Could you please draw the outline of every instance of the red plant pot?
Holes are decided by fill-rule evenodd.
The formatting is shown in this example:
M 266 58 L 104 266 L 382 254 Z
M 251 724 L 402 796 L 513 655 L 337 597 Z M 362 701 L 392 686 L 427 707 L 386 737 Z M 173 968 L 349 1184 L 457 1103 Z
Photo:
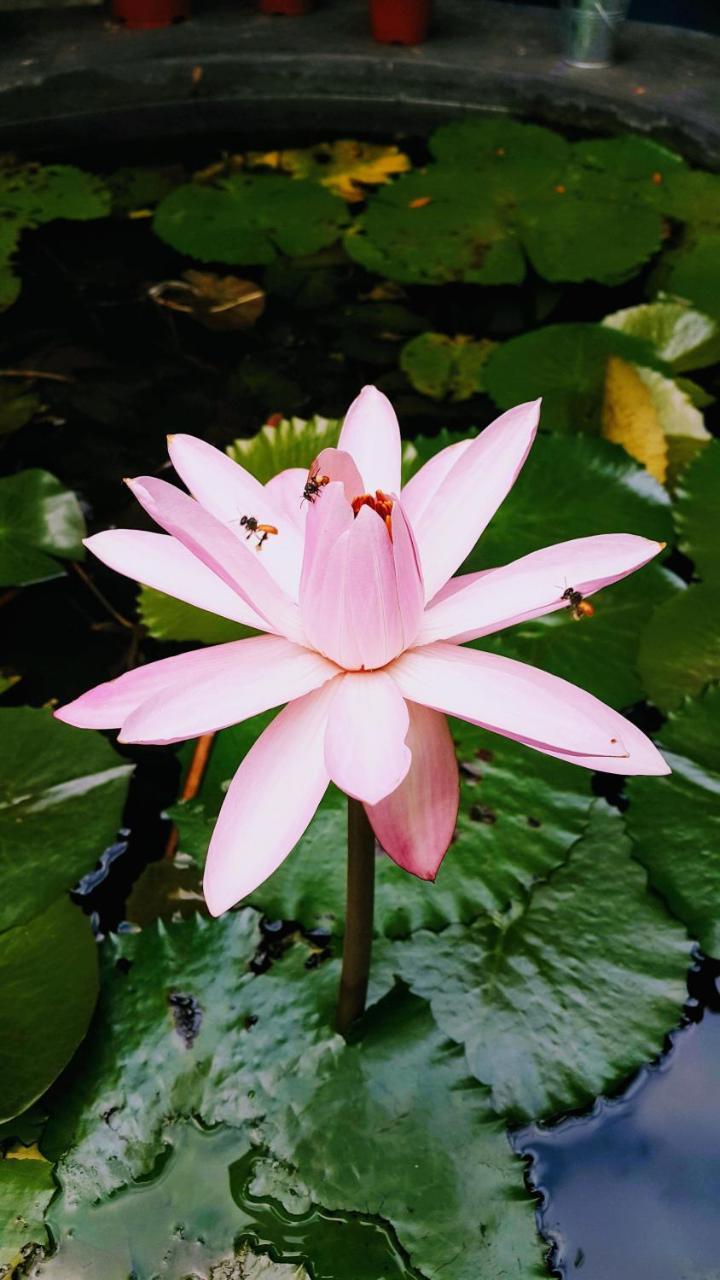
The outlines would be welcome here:
M 162 28 L 190 17 L 190 0 L 113 0 L 112 7 L 113 18 L 130 29 L 149 29 Z
M 280 14 L 288 16 L 300 16 L 309 12 L 314 6 L 314 0 L 260 0 L 259 6 L 260 12 L 267 14 Z
M 378 42 L 412 45 L 422 43 L 427 37 L 431 14 L 432 0 L 370 0 L 371 31 L 374 38 Z

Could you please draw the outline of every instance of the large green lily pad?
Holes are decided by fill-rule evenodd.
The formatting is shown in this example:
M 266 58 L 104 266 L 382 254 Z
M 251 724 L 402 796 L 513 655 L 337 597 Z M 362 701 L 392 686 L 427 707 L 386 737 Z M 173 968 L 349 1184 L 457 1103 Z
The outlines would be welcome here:
M 85 534 L 85 524 L 77 498 L 46 470 L 30 469 L 0 479 L 0 586 L 22 586 L 63 575 L 63 570 L 58 560 L 80 560 L 84 554 L 82 540 Z
M 53 718 L 49 711 L 25 707 L 0 709 L 0 867 L 4 889 L 0 911 L 0 931 L 24 923 L 51 904 L 64 891 L 70 889 L 84 873 L 92 868 L 102 851 L 115 838 L 120 822 L 131 766 L 123 762 L 100 734 L 78 731 Z
M 716 319 L 720 319 L 720 230 L 708 230 L 691 237 L 680 247 L 669 254 L 661 264 L 658 274 L 658 279 L 667 291 L 691 303 L 700 311 Z
M 274 175 L 238 174 L 224 179 L 216 187 L 192 182 L 175 188 L 158 205 L 153 223 L 156 234 L 179 252 L 203 261 L 243 265 L 272 263 L 280 254 L 299 256 L 314 253 L 337 240 L 348 220 L 345 206 L 323 187 L 309 180 L 294 180 Z
M 626 822 L 635 845 L 635 853 L 649 873 L 651 883 L 708 954 L 720 959 L 720 744 L 717 732 L 720 714 L 720 689 L 716 686 L 670 715 L 658 741 L 673 771 L 661 779 L 632 778 L 627 787 L 630 801 Z
M 514 1120 L 536 1118 L 585 1105 L 599 1093 L 616 1087 L 629 1073 L 663 1049 L 665 1035 L 681 1017 L 690 952 L 685 932 L 648 891 L 645 873 L 633 864 L 619 814 L 600 802 L 586 836 L 573 847 L 566 862 L 533 890 L 525 906 L 504 922 L 481 920 L 467 929 L 453 927 L 436 936 L 422 932 L 397 948 L 399 972 L 414 992 L 429 1000 L 440 1030 L 465 1046 L 468 1065 L 474 1076 L 492 1088 L 494 1106 Z
M 720 443 L 712 442 L 702 452 L 684 472 L 679 481 L 673 515 L 678 532 L 681 550 L 693 560 L 696 574 L 704 580 L 717 582 L 720 578 Z
M 88 919 L 64 897 L 60 897 L 46 910 L 0 935 L 0 1077 L 2 1081 L 0 1120 L 13 1118 L 41 1096 L 69 1061 L 86 1032 L 95 1003 L 98 986 L 96 947 Z
M 720 679 L 720 582 L 709 582 L 691 586 L 658 606 L 649 619 L 641 635 L 638 652 L 638 670 L 649 699 L 664 712 L 679 708 L 685 697 L 697 694 L 710 682 Z
M 195 641 L 205 644 L 217 644 L 244 638 L 255 633 L 251 628 L 196 607 L 150 587 L 141 586 L 138 597 L 138 617 L 150 636 L 155 640 L 178 642 Z

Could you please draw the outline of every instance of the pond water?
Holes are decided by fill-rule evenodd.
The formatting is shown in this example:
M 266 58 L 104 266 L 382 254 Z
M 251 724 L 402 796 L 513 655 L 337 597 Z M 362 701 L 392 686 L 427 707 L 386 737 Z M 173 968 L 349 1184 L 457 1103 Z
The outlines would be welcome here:
M 640 532 L 670 543 L 684 468 L 720 427 L 720 265 L 715 278 L 703 255 L 720 245 L 720 178 L 690 170 L 655 144 L 634 141 L 599 151 L 552 134 L 444 135 L 340 152 L 296 138 L 292 150 L 264 156 L 208 142 L 201 156 L 153 155 L 141 170 L 126 157 L 81 157 L 101 186 L 87 194 L 74 170 L 55 174 L 52 200 L 34 168 L 0 168 L 0 210 L 19 254 L 0 235 L 0 294 L 14 291 L 13 273 L 23 284 L 0 323 L 0 470 L 4 478 L 41 467 L 77 496 L 79 527 L 150 527 L 120 481 L 139 472 L 170 478 L 166 434 L 192 431 L 244 461 L 264 481 L 265 468 L 305 462 L 287 454 L 287 419 L 338 419 L 363 383 L 378 384 L 394 400 L 407 439 L 409 468 L 510 405 L 545 391 L 548 448 L 505 523 L 490 525 L 496 563 L 550 542 L 647 522 Z M 529 1265 L 499 1245 L 507 1204 L 522 1201 L 522 1169 L 490 1186 L 502 1209 L 472 1201 L 472 1181 L 506 1157 L 507 1116 L 558 1114 L 552 1070 L 539 1070 L 539 1100 L 471 1055 L 477 1026 L 498 1013 L 487 992 L 463 1027 L 437 1014 L 432 992 L 398 986 L 390 996 L 406 1020 L 410 1076 L 426 1081 L 422 1046 L 439 1036 L 428 1097 L 395 1094 L 394 1054 L 406 1051 L 391 1009 L 369 1014 L 367 1098 L 350 1059 L 348 1087 L 332 1095 L 330 1116 L 356 1088 L 367 1113 L 400 1127 L 399 1148 L 427 1215 L 437 1209 L 433 1178 L 448 1191 L 457 1220 L 420 1231 L 409 1201 L 392 1201 L 402 1179 L 382 1167 L 373 1176 L 381 1190 L 364 1194 L 371 1147 L 348 1165 L 360 1189 L 346 1183 L 344 1136 L 335 1169 L 321 1165 L 325 1139 L 300 1121 L 313 1113 L 313 1096 L 291 1096 L 309 1188 L 332 1184 L 333 1205 L 309 1193 L 296 1214 L 267 1147 L 252 1088 L 228 1085 L 229 1102 L 217 1125 L 206 1115 L 213 1089 L 193 1093 L 208 1063 L 221 1057 L 235 998 L 214 990 L 200 961 L 155 1009 L 150 989 L 162 960 L 151 953 L 144 970 L 138 926 L 162 938 L 195 910 L 208 830 L 233 767 L 249 746 L 243 731 L 218 734 L 194 811 L 179 820 L 182 857 L 173 865 L 170 818 L 193 748 L 114 748 L 136 765 L 117 832 L 99 835 L 80 877 L 59 886 L 89 918 L 104 949 L 100 1010 L 85 1047 L 60 1079 L 70 1053 L 47 1076 L 53 1091 L 40 1103 L 39 1150 L 57 1162 L 58 1194 L 47 1211 L 56 1255 L 40 1260 L 31 1250 L 14 1272 L 62 1280 L 208 1275 L 234 1244 L 308 1270 L 311 1280 L 494 1280 Z M 378 931 L 398 949 L 419 930 L 467 929 L 464 943 L 482 910 L 498 955 L 538 889 L 553 910 L 553 877 L 571 868 L 604 797 L 609 801 L 623 875 L 638 899 L 638 939 L 631 929 L 605 951 L 585 899 L 577 913 L 582 954 L 563 953 L 547 985 L 564 967 L 573 989 L 635 990 L 646 949 L 657 991 L 640 974 L 638 1001 L 652 1013 L 619 1010 L 617 1027 L 599 1017 L 597 1040 L 607 1039 L 609 1061 L 595 1048 L 575 1069 L 572 1019 L 510 1030 L 518 1058 L 543 1059 L 545 1043 L 571 1093 L 561 1122 L 516 1126 L 509 1131 L 531 1188 L 541 1198 L 537 1225 L 564 1280 L 717 1280 L 720 1277 L 720 970 L 712 959 L 691 971 L 688 1024 L 672 1033 L 672 1049 L 616 1092 L 682 1018 L 682 977 L 692 943 L 719 954 L 712 922 L 719 887 L 703 866 L 688 887 L 630 844 L 632 810 L 621 778 L 570 781 L 462 737 L 463 807 L 449 860 L 470 869 L 470 884 L 442 879 L 428 905 L 378 874 Z M 56 522 L 38 508 L 12 505 L 0 510 L 0 570 L 27 530 L 31 550 L 61 557 L 24 578 L 14 559 L 0 590 L 0 711 L 69 701 L 89 686 L 193 645 L 235 637 L 208 630 L 208 615 L 167 611 L 167 600 L 58 545 Z M 576 627 L 565 612 L 529 621 L 498 651 L 567 675 L 654 733 L 720 674 L 712 620 L 719 596 L 706 566 L 717 552 L 684 514 L 655 576 Z M 265 916 L 237 989 L 250 971 L 271 990 L 284 956 L 306 948 L 297 964 L 304 983 L 337 961 L 342 923 L 342 875 L 322 864 L 315 879 L 279 882 L 268 898 L 250 902 Z M 488 1144 L 462 1166 L 457 1115 L 444 1148 L 443 1100 L 464 1095 Z M 191 1000 L 208 1058 L 182 1076 L 193 1042 L 180 1049 L 166 1005 Z M 281 1043 L 310 1036 L 303 1061 L 314 1061 L 317 1009 L 310 1003 L 289 1025 L 281 1000 L 269 1018 Z M 523 1006 L 522 973 L 531 987 L 535 939 L 509 945 L 508 1005 Z M 338 801 L 330 797 L 307 841 L 309 860 L 337 844 Z M 670 643 L 644 639 L 655 613 L 705 589 L 705 602 L 665 623 Z M 705 741 L 674 746 L 711 792 L 716 766 Z M 98 1204 L 73 1204 L 68 1184 L 93 1183 L 98 1146 L 107 1193 Z M 252 998 L 229 1030 L 238 1060 L 258 1017 Z M 377 990 L 386 997 L 395 977 L 410 978 L 381 951 Z M 31 865 L 36 887 L 55 831 L 41 829 Z M 229 236 L 240 195 L 253 206 L 239 245 Z M 272 1064 L 251 1064 L 273 1099 Z M 301 1065 L 278 1058 L 279 1090 Z M 132 1014 L 116 1015 L 112 1003 L 140 994 Z M 135 1080 L 135 1093 L 117 1101 L 125 1070 Z M 678 822 L 704 802 L 678 799 Z M 623 1055 L 626 1022 L 640 1058 Z M 242 294 L 262 294 L 262 307 L 248 312 Z M 608 1079 L 608 1098 L 581 1109 Z M 41 1226 L 27 1239 L 38 1249 L 47 1243 Z M 533 1276 L 543 1274 L 543 1246 L 537 1245 Z M 567 1014 L 563 992 L 552 988 L 555 1008 Z M 24 1139 L 5 1125 L 0 1143 Z M 351 1113 L 341 1137 L 363 1124 Z

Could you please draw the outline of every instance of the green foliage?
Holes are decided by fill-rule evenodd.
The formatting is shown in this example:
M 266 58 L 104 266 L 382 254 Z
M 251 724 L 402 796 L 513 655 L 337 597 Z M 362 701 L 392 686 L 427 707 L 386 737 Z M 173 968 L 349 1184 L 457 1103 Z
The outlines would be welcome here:
M 646 261 L 659 250 L 662 240 L 662 221 L 658 212 L 651 208 L 590 200 L 570 193 L 553 191 L 522 209 L 520 226 L 524 247 L 535 270 L 547 280 L 573 282 L 596 280 L 608 285 L 620 283 L 635 274 Z
M 663 368 L 648 339 L 601 325 L 581 323 L 548 326 L 519 336 L 499 346 L 489 357 L 485 379 L 488 392 L 500 408 L 505 409 L 524 401 L 543 397 L 542 426 L 557 431 L 598 433 L 608 357 L 614 354 L 633 363 L 654 368 Z
M 43 1160 L 31 1159 L 0 1159 L 0 1267 L 9 1269 L 5 1274 L 11 1275 L 14 1268 L 21 1263 L 23 1247 L 35 1243 L 41 1245 L 47 1243 L 47 1233 L 44 1222 L 44 1214 L 56 1189 L 50 1164 Z
M 720 582 L 720 564 L 718 560 L 718 553 L 720 546 L 720 443 L 714 442 L 709 445 L 683 474 L 679 483 L 673 512 L 681 550 L 693 560 L 696 575 L 708 581 Z
M 626 308 L 605 317 L 603 325 L 647 342 L 658 358 L 666 363 L 674 373 L 682 373 L 714 363 L 720 358 L 720 325 L 712 318 L 679 301 L 663 297 L 657 301 Z
M 138 598 L 138 617 L 152 639 L 175 642 L 196 641 L 206 644 L 215 644 L 240 639 L 255 634 L 252 629 L 173 598 L 153 588 L 141 586 Z
M 456 401 L 466 401 L 485 388 L 485 365 L 496 344 L 486 339 L 475 341 L 462 335 L 452 338 L 443 334 L 427 332 L 418 335 L 403 346 L 400 356 L 400 366 L 415 389 L 433 399 L 440 400 L 446 398 Z
M 572 848 L 567 861 L 533 891 L 524 907 L 502 923 L 482 919 L 466 930 L 455 926 L 438 935 L 420 933 L 399 949 L 399 972 L 414 992 L 428 1000 L 440 1030 L 464 1046 L 472 1075 L 492 1088 L 494 1107 L 514 1120 L 535 1118 L 586 1105 L 594 1096 L 616 1086 L 631 1072 L 662 1049 L 665 1035 L 680 1019 L 686 991 L 685 976 L 691 952 L 683 929 L 671 919 L 659 901 L 648 894 L 644 872 L 633 864 L 619 814 L 602 803 L 595 810 L 588 834 Z
M 678 712 L 672 713 L 660 736 L 659 745 L 668 760 L 673 773 L 660 779 L 633 778 L 628 785 L 630 804 L 627 816 L 628 828 L 634 842 L 636 855 L 647 869 L 652 884 L 707 954 L 720 959 L 720 862 L 717 855 L 720 836 L 720 750 L 717 729 L 720 712 L 720 689 L 716 685 L 696 700 L 687 701 Z
M 26 707 L 0 708 L 0 864 L 4 889 L 0 911 L 0 931 L 26 922 L 45 909 L 94 865 L 101 852 L 115 837 L 120 821 L 130 769 L 99 734 L 81 732 L 54 719 L 48 711 Z
M 177 187 L 161 200 L 155 214 L 154 229 L 161 238 L 181 253 L 203 261 L 243 265 L 271 264 L 281 253 L 293 257 L 315 253 L 337 240 L 348 220 L 344 205 L 321 186 L 309 180 L 294 180 L 273 175 L 240 174 L 226 178 L 214 186 L 191 183 Z
M 686 300 L 700 311 L 716 319 L 720 319 L 720 230 L 702 231 L 686 240 L 685 244 L 668 254 L 661 265 L 658 280 L 668 292 Z
M 22 586 L 60 576 L 64 573 L 56 558 L 78 560 L 83 558 L 82 540 L 85 533 L 85 524 L 77 498 L 47 471 L 31 469 L 0 479 L 0 586 Z
M 96 947 L 89 922 L 63 895 L 31 919 L 0 934 L 0 1076 L 3 1082 L 0 1121 L 12 1118 L 41 1096 L 64 1068 L 85 1035 L 96 1000 L 98 984 Z
M 12 433 L 28 423 L 41 407 L 41 402 L 35 394 L 23 388 L 22 384 L 16 385 L 0 382 L 0 437 Z
M 264 484 L 280 471 L 295 467 L 308 468 L 322 448 L 336 446 L 341 425 L 339 421 L 316 416 L 306 421 L 299 418 L 283 419 L 276 427 L 266 426 L 249 439 L 237 439 L 227 449 L 229 456 L 242 465 Z

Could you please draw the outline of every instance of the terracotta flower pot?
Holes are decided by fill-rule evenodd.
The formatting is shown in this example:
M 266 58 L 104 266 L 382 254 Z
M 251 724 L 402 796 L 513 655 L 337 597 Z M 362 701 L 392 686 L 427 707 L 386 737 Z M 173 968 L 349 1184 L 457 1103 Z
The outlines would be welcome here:
M 412 45 L 423 42 L 427 36 L 431 15 L 432 0 L 370 0 L 371 29 L 374 39 L 383 43 L 394 43 Z
M 190 17 L 190 0 L 113 0 L 112 7 L 113 18 L 131 29 L 147 29 L 162 28 Z
M 305 14 L 311 10 L 314 6 L 314 0 L 259 0 L 259 8 L 262 13 L 269 14 L 280 14 L 288 16 L 300 16 Z

